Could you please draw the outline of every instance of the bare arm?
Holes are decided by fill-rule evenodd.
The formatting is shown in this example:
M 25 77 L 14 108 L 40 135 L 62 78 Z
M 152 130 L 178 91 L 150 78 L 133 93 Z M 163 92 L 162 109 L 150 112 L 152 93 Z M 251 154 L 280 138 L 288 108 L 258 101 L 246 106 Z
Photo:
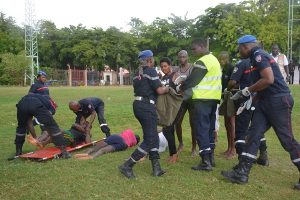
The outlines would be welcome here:
M 285 65 L 284 67 L 285 73 L 286 71 L 287 76 L 289 76 L 289 70 L 288 65 Z
M 37 138 L 35 130 L 33 124 L 32 119 L 30 119 L 29 121 L 28 119 L 27 125 L 28 131 L 29 131 L 33 138 Z
M 79 131 L 81 132 L 85 132 L 85 128 L 79 124 L 76 123 L 72 125 L 72 128 L 74 128 Z
M 254 84 L 248 88 L 251 93 L 254 92 L 260 91 L 266 88 L 270 85 L 274 83 L 274 75 L 271 67 L 268 67 L 260 71 L 260 74 L 262 78 L 259 80 Z
M 86 134 L 85 142 L 88 143 L 92 142 L 91 141 L 91 136 L 89 130 Z
M 90 114 L 89 126 L 88 124 L 89 127 L 92 126 L 93 121 L 94 122 L 96 115 L 96 111 L 93 111 L 91 115 Z

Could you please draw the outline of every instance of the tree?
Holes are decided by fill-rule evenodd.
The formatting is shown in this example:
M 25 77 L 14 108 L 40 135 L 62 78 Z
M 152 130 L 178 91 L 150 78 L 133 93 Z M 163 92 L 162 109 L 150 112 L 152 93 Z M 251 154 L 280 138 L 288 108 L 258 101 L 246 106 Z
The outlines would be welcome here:
M 29 65 L 30 61 L 29 59 L 25 57 L 25 55 L 24 51 L 16 55 L 15 55 L 11 53 L 5 53 L 0 55 L 1 62 L 0 63 L 0 85 L 22 85 L 24 80 L 24 76 L 25 72 Z

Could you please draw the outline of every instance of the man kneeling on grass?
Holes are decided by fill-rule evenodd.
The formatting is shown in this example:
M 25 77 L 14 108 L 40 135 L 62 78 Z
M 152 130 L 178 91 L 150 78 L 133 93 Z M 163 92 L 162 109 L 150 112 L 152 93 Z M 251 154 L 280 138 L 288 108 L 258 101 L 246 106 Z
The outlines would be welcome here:
M 116 134 L 109 136 L 103 140 L 96 143 L 94 147 L 90 148 L 86 153 L 82 154 L 77 154 L 76 153 L 75 158 L 83 160 L 93 159 L 102 155 L 106 153 L 125 150 L 138 144 L 140 140 L 140 138 L 137 134 L 136 136 L 131 129 L 128 129 L 119 134 Z
M 76 124 L 72 125 L 72 127 L 68 130 L 61 130 L 63 134 L 64 139 L 66 144 L 66 146 L 75 146 L 84 142 L 89 143 L 91 142 L 91 138 L 87 131 L 86 132 L 86 127 L 88 127 L 89 122 L 85 122 L 81 124 L 83 125 Z M 43 131 L 42 135 L 36 139 L 32 137 L 27 137 L 29 142 L 30 143 L 40 148 L 44 148 L 47 144 L 52 143 L 52 140 L 50 136 L 47 131 Z

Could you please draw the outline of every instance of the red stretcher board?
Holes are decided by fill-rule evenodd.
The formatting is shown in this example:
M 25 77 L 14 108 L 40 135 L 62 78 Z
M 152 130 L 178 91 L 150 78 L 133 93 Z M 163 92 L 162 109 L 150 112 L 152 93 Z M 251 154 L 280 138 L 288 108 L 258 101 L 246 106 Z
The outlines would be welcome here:
M 37 161 L 44 161 L 55 158 L 59 158 L 61 151 L 59 148 L 53 147 L 47 147 L 36 151 L 23 154 L 19 156 L 20 158 L 29 159 Z M 66 149 L 68 152 L 72 152 L 86 147 L 91 146 L 100 141 L 94 141 L 90 143 L 82 143 L 73 147 L 66 147 Z

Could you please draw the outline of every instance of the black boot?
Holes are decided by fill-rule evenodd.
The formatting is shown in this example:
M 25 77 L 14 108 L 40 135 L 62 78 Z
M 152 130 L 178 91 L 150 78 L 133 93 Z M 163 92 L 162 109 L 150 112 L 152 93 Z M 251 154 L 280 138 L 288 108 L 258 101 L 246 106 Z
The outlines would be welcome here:
M 16 156 L 18 156 L 22 154 L 22 146 L 24 145 L 20 145 L 16 144 Z
M 212 167 L 210 159 L 210 155 L 208 154 L 203 154 L 205 155 L 201 155 L 202 160 L 201 161 L 199 164 L 200 165 L 194 166 L 191 168 L 194 170 L 198 170 L 211 171 L 212 169 Z
M 213 150 L 210 154 L 210 160 L 212 167 L 215 167 L 216 166 L 215 161 L 214 155 L 214 151 Z
M 243 184 L 248 183 L 248 176 L 253 163 L 250 160 L 243 158 L 235 168 L 234 170 L 226 171 L 222 171 L 221 174 L 227 179 L 234 183 Z
M 130 158 L 125 162 L 124 161 L 123 165 L 119 166 L 119 171 L 125 176 L 129 179 L 131 179 L 135 178 L 135 177 L 133 173 L 132 167 L 133 169 L 133 167 L 136 163 Z
M 70 153 L 67 151 L 66 152 L 65 146 L 62 146 L 58 148 L 62 151 L 61 152 L 59 156 L 59 158 L 68 159 L 72 157 Z
M 269 166 L 269 163 L 267 151 L 261 151 L 258 159 L 257 160 L 257 164 L 264 166 Z
M 238 164 L 233 167 L 231 168 L 234 170 L 238 168 L 239 166 L 239 164 Z M 238 154 L 238 159 L 239 163 L 241 159 L 241 155 L 239 154 Z
M 153 159 L 152 161 L 151 159 L 152 167 L 152 171 L 153 171 L 152 175 L 155 176 L 161 176 L 167 172 L 162 169 L 161 168 L 160 164 L 158 159 Z

